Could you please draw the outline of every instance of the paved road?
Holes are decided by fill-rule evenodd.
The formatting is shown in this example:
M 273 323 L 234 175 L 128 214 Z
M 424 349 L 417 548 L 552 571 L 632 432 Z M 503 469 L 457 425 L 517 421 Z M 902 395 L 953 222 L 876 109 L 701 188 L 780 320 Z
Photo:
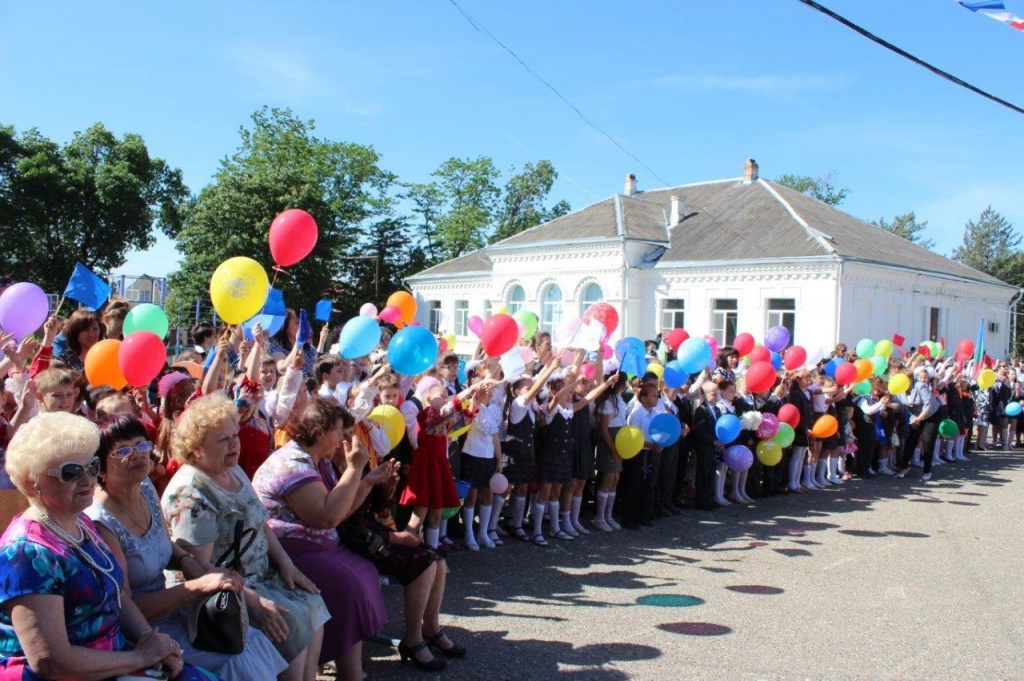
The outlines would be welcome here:
M 444 622 L 448 632 L 470 647 L 470 655 L 434 678 L 497 680 L 506 679 L 1024 679 L 1024 628 L 1019 608 L 1024 599 L 1024 528 L 1020 490 L 1024 488 L 1024 453 L 983 453 L 970 463 L 937 468 L 933 481 L 877 479 L 812 494 L 765 499 L 751 507 L 692 513 L 659 522 L 653 530 L 593 535 L 568 544 L 554 540 L 547 550 L 517 542 L 475 555 L 460 551 L 453 556 Z M 368 643 L 366 669 L 372 681 L 429 677 L 399 664 L 396 652 Z M 400 632 L 400 589 L 387 587 L 392 632 Z

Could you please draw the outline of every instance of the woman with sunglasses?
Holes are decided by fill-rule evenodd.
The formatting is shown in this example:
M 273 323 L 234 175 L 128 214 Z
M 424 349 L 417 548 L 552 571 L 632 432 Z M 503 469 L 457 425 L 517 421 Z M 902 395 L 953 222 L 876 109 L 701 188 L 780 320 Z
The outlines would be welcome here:
M 191 603 L 222 590 L 241 591 L 241 575 L 217 567 L 207 571 L 184 549 L 171 543 L 162 519 L 156 490 L 149 478 L 155 457 L 143 423 L 134 415 L 115 415 L 99 423 L 100 443 L 97 453 L 100 464 L 99 486 L 87 514 L 99 527 L 101 534 L 127 576 L 132 598 L 151 626 L 172 637 L 182 646 L 185 660 L 211 670 L 228 681 L 273 681 L 288 665 L 264 634 L 253 626 L 248 629 L 243 653 L 232 655 L 199 650 L 190 645 L 186 619 Z M 165 587 L 164 569 L 180 571 L 186 579 L 170 588 Z
M 85 418 L 67 413 L 43 413 L 20 428 L 7 449 L 6 468 L 17 487 L 30 501 L 31 507 L 14 519 L 0 539 L 0 678 L 57 678 L 106 679 L 162 664 L 174 679 L 217 678 L 208 672 L 183 664 L 180 645 L 171 637 L 153 629 L 131 599 L 125 586 L 121 567 L 83 511 L 91 504 L 101 461 L 94 456 L 100 442 L 99 429 Z

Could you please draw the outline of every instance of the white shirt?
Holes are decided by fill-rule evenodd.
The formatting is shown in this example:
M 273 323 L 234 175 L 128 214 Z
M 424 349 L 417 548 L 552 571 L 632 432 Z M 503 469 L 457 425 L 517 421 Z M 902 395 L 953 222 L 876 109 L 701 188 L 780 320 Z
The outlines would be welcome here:
M 645 442 L 645 449 L 650 442 L 649 429 L 650 431 L 650 424 L 654 417 L 658 415 L 657 409 L 653 408 L 649 410 L 641 406 L 628 416 L 627 421 L 628 425 L 639 428 L 643 434 Z
M 527 405 L 522 395 L 517 397 L 510 405 L 509 414 L 509 422 L 512 424 L 518 424 L 528 415 L 531 420 L 536 421 L 536 417 L 534 411 L 534 403 Z
M 553 421 L 556 414 L 561 413 L 563 417 L 566 421 L 570 421 L 573 418 L 574 410 L 570 403 L 570 405 L 565 407 L 556 406 L 545 414 L 545 421 L 548 425 Z
M 614 395 L 606 400 L 601 407 L 600 414 L 608 416 L 608 427 L 610 428 L 627 426 L 627 406 L 621 395 Z
M 501 423 L 502 413 L 499 407 L 492 403 L 481 406 L 472 426 L 468 432 L 467 437 L 462 449 L 463 453 L 476 457 L 487 459 L 495 457 L 494 444 L 494 437 L 499 431 Z

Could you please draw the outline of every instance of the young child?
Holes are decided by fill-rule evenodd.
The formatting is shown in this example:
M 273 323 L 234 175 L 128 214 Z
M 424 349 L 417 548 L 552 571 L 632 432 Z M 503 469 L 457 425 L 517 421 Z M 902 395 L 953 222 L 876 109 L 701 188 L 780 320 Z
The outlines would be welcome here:
M 493 387 L 479 388 L 474 395 L 474 405 L 478 410 L 461 451 L 460 458 L 461 479 L 469 483 L 471 488 L 464 502 L 462 513 L 465 532 L 465 544 L 471 551 L 479 551 L 481 546 L 494 549 L 497 544 L 489 536 L 493 497 L 490 482 L 492 476 L 500 471 L 501 444 L 499 438 L 501 419 L 501 410 L 492 400 Z M 480 501 L 480 523 L 476 538 L 473 534 L 473 521 L 478 497 Z
M 650 440 L 650 422 L 659 412 L 657 408 L 660 396 L 656 386 L 644 385 L 635 396 L 636 406 L 627 419 L 627 424 L 637 428 L 643 433 L 644 443 L 642 450 L 635 456 L 623 462 L 623 471 L 620 483 L 623 496 L 623 526 L 627 529 L 637 529 L 639 525 L 648 526 L 652 523 L 647 513 L 650 499 L 649 479 L 653 473 L 652 467 L 657 464 L 653 456 L 660 452 L 662 448 Z
M 621 530 L 621 526 L 613 520 L 613 511 L 623 460 L 618 454 L 615 445 L 615 437 L 620 429 L 626 425 L 626 403 L 623 396 L 628 386 L 628 376 L 622 372 L 612 374 L 617 379 L 612 389 L 602 394 L 595 402 L 598 424 L 597 470 L 601 477 L 596 497 L 597 510 L 594 526 L 599 530 L 605 532 Z
M 314 365 L 314 377 L 318 384 L 317 394 L 322 397 L 335 400 L 340 404 L 344 404 L 348 394 L 348 390 L 351 386 L 347 380 L 349 369 L 340 356 L 330 354 L 319 357 Z

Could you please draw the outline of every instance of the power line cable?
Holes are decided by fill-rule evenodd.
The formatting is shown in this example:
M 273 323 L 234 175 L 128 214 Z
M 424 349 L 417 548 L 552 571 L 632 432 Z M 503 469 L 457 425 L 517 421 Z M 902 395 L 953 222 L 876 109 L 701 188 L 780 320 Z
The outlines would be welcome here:
M 911 54 L 889 42 L 877 36 L 853 22 L 812 0 L 798 0 L 802 3 L 826 15 L 876 43 L 945 79 L 1012 110 L 1018 113 L 1024 114 L 1024 109 L 973 85 Z
M 554 86 L 532 68 L 510 48 L 475 20 L 454 0 L 449 0 L 452 4 L 471 26 L 494 42 L 505 51 L 533 77 L 549 89 L 560 99 L 587 125 L 602 135 L 610 141 L 618 148 L 637 163 L 665 186 L 672 186 L 669 182 L 662 178 L 652 169 L 620 143 L 611 135 L 591 120 Z

